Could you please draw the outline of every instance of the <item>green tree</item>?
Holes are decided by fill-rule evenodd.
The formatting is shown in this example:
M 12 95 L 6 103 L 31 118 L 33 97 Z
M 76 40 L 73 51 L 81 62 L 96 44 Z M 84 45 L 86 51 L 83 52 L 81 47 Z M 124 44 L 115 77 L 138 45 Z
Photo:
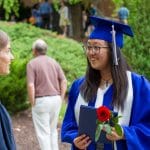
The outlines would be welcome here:
M 19 14 L 18 15 L 19 5 L 19 0 L 0 0 L 0 7 L 2 7 L 5 11 L 5 18 L 8 19 L 9 19 L 10 14 L 14 13 L 17 17 Z
M 150 8 L 149 0 L 138 0 L 130 1 L 130 2 L 127 0 L 113 0 L 115 4 L 116 8 L 116 12 L 123 3 L 130 11 L 130 13 L 128 21 L 129 25 L 131 25 L 133 29 L 134 35 L 133 41 L 132 39 L 126 38 L 125 41 L 126 43 L 124 49 L 123 48 L 125 55 L 126 53 L 127 58 L 129 61 L 134 70 L 140 73 L 145 75 L 150 79 L 150 38 L 150 28 L 149 24 L 150 20 L 149 12 Z

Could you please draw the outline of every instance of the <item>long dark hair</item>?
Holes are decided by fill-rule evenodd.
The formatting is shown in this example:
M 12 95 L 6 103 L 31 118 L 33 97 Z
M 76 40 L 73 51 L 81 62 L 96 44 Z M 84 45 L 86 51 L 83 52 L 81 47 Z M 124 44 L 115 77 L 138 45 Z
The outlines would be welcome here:
M 112 106 L 116 106 L 117 108 L 121 108 L 122 111 L 124 108 L 124 101 L 126 97 L 127 93 L 128 85 L 127 73 L 125 72 L 128 70 L 130 70 L 130 68 L 121 52 L 120 48 L 118 46 L 117 48 L 118 66 L 115 66 L 113 62 L 112 44 L 109 44 L 110 54 L 111 72 L 112 77 L 113 81 L 113 93 Z M 90 102 L 88 101 L 93 100 L 92 98 L 96 96 L 97 92 L 101 79 L 100 71 L 92 68 L 87 58 L 87 67 L 85 76 L 85 80 L 81 86 L 80 89 L 81 94 L 85 100 L 85 101 Z

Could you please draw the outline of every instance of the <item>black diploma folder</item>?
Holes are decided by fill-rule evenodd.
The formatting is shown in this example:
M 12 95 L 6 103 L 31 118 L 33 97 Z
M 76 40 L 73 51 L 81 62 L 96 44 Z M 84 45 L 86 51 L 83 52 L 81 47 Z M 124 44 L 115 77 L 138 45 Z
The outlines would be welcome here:
M 90 137 L 91 140 L 94 141 L 95 141 L 96 125 L 97 116 L 96 113 L 96 108 L 88 106 L 81 105 L 80 109 L 79 122 L 79 130 L 78 128 L 79 135 L 85 134 Z M 106 138 L 106 132 L 102 130 L 99 138 L 97 142 L 98 143 L 111 143 L 111 141 Z

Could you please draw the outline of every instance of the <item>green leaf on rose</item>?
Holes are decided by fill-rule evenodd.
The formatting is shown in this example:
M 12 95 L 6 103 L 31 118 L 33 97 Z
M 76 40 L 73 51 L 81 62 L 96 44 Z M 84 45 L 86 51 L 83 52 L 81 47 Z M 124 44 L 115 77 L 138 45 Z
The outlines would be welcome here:
M 101 131 L 103 127 L 103 124 L 98 124 L 97 129 L 96 127 L 95 139 L 96 143 L 98 141 Z
M 119 118 L 123 117 L 121 116 L 117 116 L 112 118 L 112 122 L 115 124 L 118 124 L 119 120 Z
M 96 124 L 103 124 L 103 122 L 101 122 L 101 121 L 97 119 L 96 122 Z
M 122 129 L 120 125 L 119 124 L 115 124 L 114 128 L 115 128 L 116 131 L 119 136 L 122 136 L 123 132 L 122 134 Z
M 112 121 L 114 124 L 118 123 L 118 117 L 114 117 L 113 119 L 112 117 Z
M 104 124 L 104 127 L 107 134 L 111 134 L 111 126 L 108 124 Z

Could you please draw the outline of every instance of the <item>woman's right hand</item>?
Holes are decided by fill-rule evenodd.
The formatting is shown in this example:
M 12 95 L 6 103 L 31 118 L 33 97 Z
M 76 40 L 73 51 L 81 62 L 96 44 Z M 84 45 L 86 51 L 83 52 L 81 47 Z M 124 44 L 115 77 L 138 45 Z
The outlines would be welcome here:
M 78 149 L 82 150 L 86 150 L 86 149 L 89 145 L 91 142 L 90 138 L 84 134 L 83 135 L 76 137 L 73 142 L 74 142 L 74 144 Z

